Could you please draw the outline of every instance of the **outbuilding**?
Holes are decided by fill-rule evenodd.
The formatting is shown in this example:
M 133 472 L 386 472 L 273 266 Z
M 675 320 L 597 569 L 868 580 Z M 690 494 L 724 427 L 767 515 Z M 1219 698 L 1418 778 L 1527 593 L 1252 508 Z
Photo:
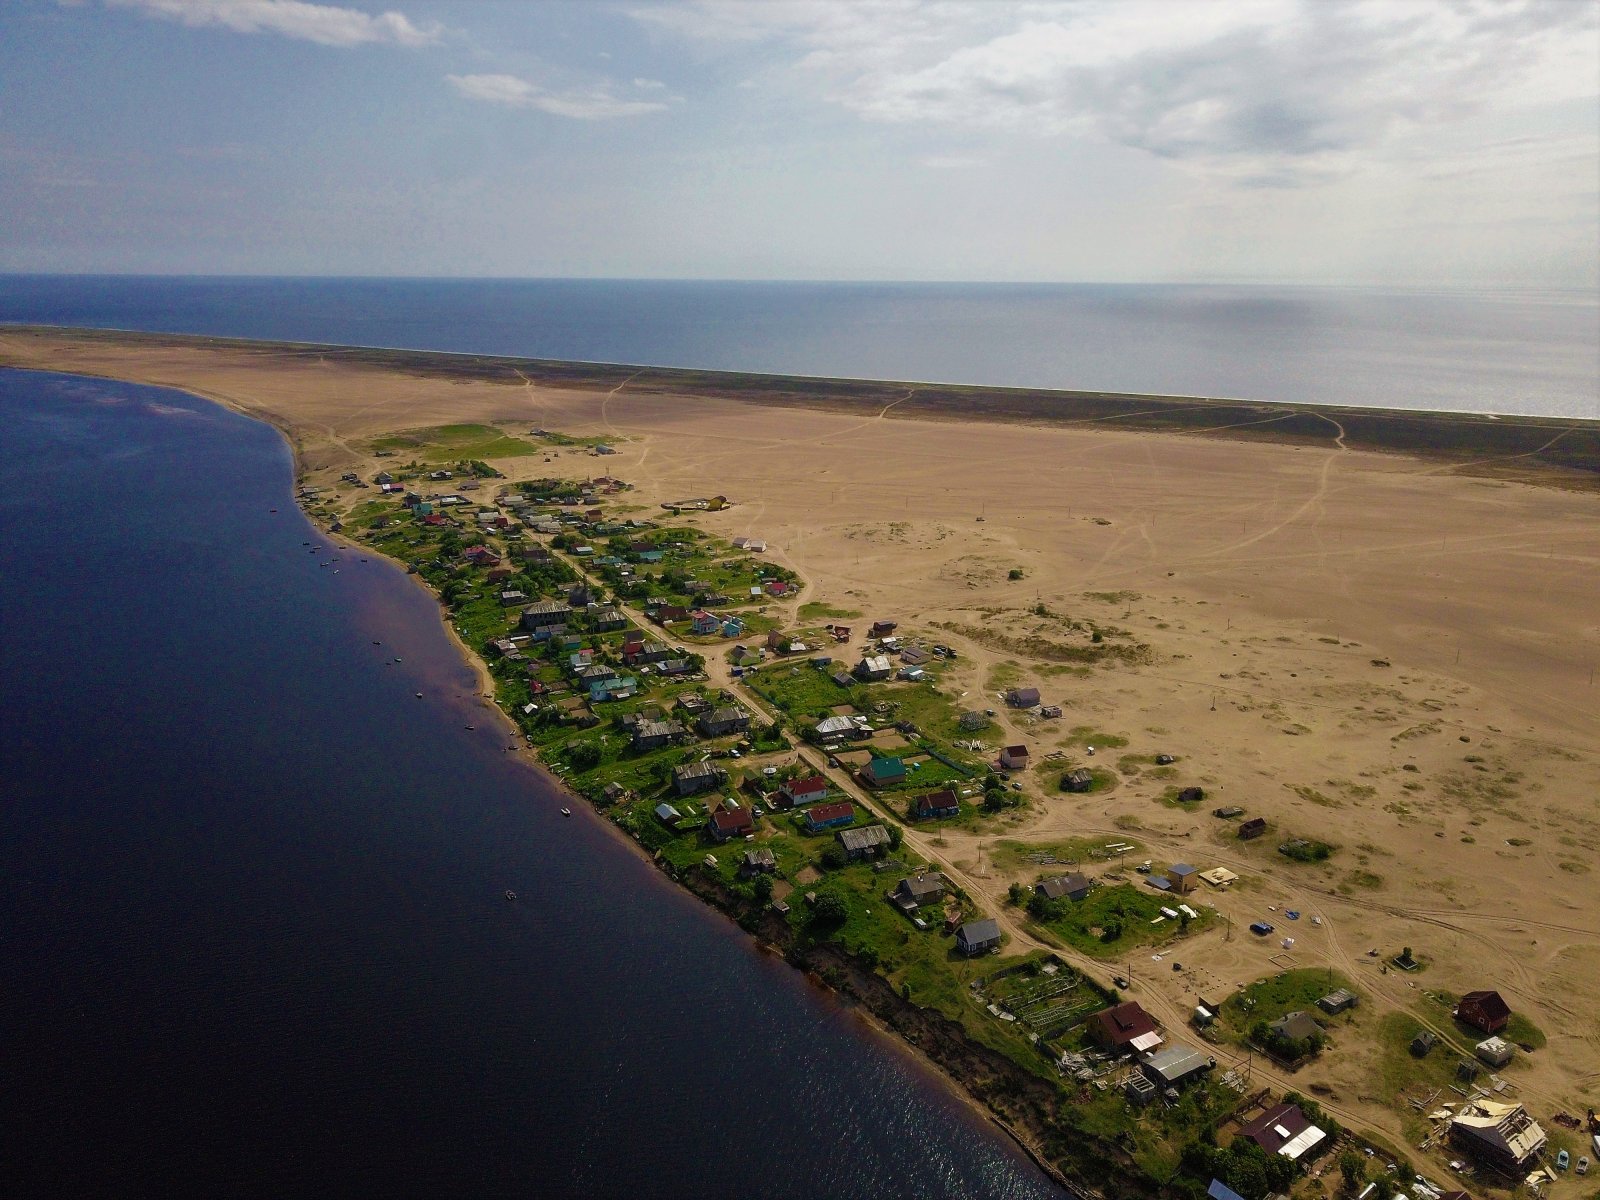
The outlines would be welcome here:
M 1215 1065 L 1213 1060 L 1207 1058 L 1188 1046 L 1174 1045 L 1149 1056 L 1142 1065 L 1143 1072 L 1160 1087 L 1179 1087 L 1209 1070 Z
M 1475 1054 L 1482 1061 L 1491 1067 L 1500 1068 L 1510 1062 L 1514 1054 L 1514 1046 L 1497 1036 L 1486 1039 L 1475 1046 Z

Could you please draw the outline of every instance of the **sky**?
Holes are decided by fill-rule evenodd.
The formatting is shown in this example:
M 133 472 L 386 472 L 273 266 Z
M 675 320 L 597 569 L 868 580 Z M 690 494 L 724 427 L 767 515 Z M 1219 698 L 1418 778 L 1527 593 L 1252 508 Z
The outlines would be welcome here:
M 1304 283 L 1487 287 L 1600 288 L 1600 4 L 1589 0 L 1115 0 L 857 0 L 619 0 L 446 3 L 438 0 L 6 0 L 0 7 L 0 272 Z

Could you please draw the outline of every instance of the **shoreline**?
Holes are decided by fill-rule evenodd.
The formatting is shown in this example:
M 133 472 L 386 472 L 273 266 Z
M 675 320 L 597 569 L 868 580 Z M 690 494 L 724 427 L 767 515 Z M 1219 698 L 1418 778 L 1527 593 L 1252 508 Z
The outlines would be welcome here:
M 333 464 L 342 461 L 341 455 L 350 453 L 352 447 L 346 443 L 342 433 L 353 441 L 372 436 L 374 429 L 390 427 L 376 425 L 378 417 L 369 415 L 364 423 L 343 420 L 339 409 L 326 404 L 320 409 L 294 407 L 301 388 L 324 386 L 324 394 L 335 396 L 342 405 L 357 403 L 343 399 L 349 394 L 344 383 L 336 382 L 330 386 L 310 382 L 318 377 L 303 361 L 296 363 L 289 357 L 276 357 L 266 354 L 237 355 L 210 360 L 226 368 L 196 375 L 186 370 L 199 361 L 193 356 L 185 357 L 174 355 L 149 359 L 151 369 L 140 373 L 135 369 L 143 364 L 136 356 L 129 354 L 123 361 L 134 374 L 118 373 L 105 368 L 104 359 L 100 360 L 102 369 L 84 369 L 74 364 L 71 355 L 65 355 L 65 365 L 38 366 L 32 369 L 46 370 L 63 374 L 92 377 L 98 374 L 102 377 L 124 379 L 174 388 L 241 414 L 264 421 L 274 427 L 290 448 L 295 484 L 293 491 L 298 492 L 298 485 L 309 482 L 323 483 L 320 472 L 332 473 L 344 468 Z M 982 1073 L 971 1076 L 965 1083 L 960 1069 L 948 1067 L 914 1036 L 906 1035 L 897 1016 L 900 998 L 897 994 L 888 998 L 895 1002 L 882 1012 L 852 988 L 848 979 L 837 981 L 833 978 L 819 978 L 819 971 L 785 953 L 785 957 L 815 980 L 821 982 L 840 997 L 842 1002 L 880 1030 L 897 1033 L 895 1041 L 905 1043 L 899 1047 L 902 1053 L 912 1054 L 919 1065 L 930 1068 L 941 1083 L 949 1086 L 972 1106 L 973 1111 L 982 1112 L 1002 1128 L 1037 1161 L 1042 1161 L 1043 1149 L 1035 1150 L 1026 1136 L 1013 1127 L 984 1100 L 984 1083 L 993 1077 Z M 711 907 L 720 908 L 725 916 L 754 936 L 757 948 L 766 951 L 783 952 L 785 947 L 785 940 L 760 931 L 760 914 L 752 911 L 740 892 L 728 892 L 725 903 L 719 903 L 715 898 L 705 894 L 705 888 L 695 885 L 700 884 L 715 890 L 719 881 L 709 875 L 700 879 L 701 873 L 695 868 L 684 871 L 681 864 L 670 864 L 658 855 L 651 855 L 645 844 L 640 844 L 636 836 L 623 839 L 635 842 L 634 849 L 652 862 Z M 349 369 L 348 364 L 328 363 L 328 368 L 337 373 L 327 377 L 334 380 L 353 381 L 356 389 L 365 389 L 367 397 L 384 396 L 386 401 L 382 405 L 375 403 L 368 406 L 375 412 L 386 407 L 389 415 L 382 419 L 412 417 L 405 405 L 415 387 L 427 386 L 425 377 L 423 384 L 408 386 L 406 381 L 392 373 L 373 368 L 367 371 Z M 1288 518 L 1282 524 L 1269 529 L 1268 533 L 1291 525 L 1301 515 L 1320 505 L 1329 494 L 1327 486 L 1329 470 L 1339 461 L 1350 462 L 1331 455 L 1324 461 L 1319 454 L 1316 462 L 1310 464 L 1313 485 L 1320 480 L 1321 487 L 1312 487 L 1299 494 L 1291 493 L 1284 499 L 1283 512 Z M 469 647 L 454 627 L 448 605 L 440 604 L 440 619 L 449 637 L 454 638 L 461 658 L 472 670 L 476 686 L 478 704 L 474 708 L 494 702 L 484 693 L 497 690 L 492 683 L 493 677 L 485 658 Z M 605 420 L 605 411 L 601 397 L 607 393 L 593 391 L 592 377 L 588 386 L 572 386 L 559 390 L 551 389 L 557 398 L 557 404 L 566 404 L 569 420 L 572 413 L 586 413 L 598 408 L 601 420 L 615 433 L 617 429 Z M 827 573 L 830 567 L 826 559 L 819 561 L 817 551 L 813 550 L 806 566 L 808 593 L 838 599 L 837 589 L 845 583 L 858 582 L 847 573 L 843 581 L 831 578 Z M 317 501 L 298 497 L 297 502 L 316 528 L 329 538 L 336 538 L 340 543 L 399 565 L 401 570 L 405 572 L 405 564 L 395 557 L 368 545 L 352 540 L 348 534 L 333 534 L 328 532 L 323 513 L 312 514 L 305 509 L 321 507 Z M 550 781 L 559 785 L 559 795 L 581 797 L 566 778 L 545 765 L 542 755 L 532 746 L 519 744 L 518 748 L 529 750 L 528 764 L 536 767 L 542 777 L 541 782 Z M 643 400 L 644 410 L 636 409 L 635 424 L 643 417 L 647 436 L 656 435 L 669 438 L 678 431 L 669 424 L 665 429 L 657 428 L 655 413 L 669 411 L 654 406 L 664 393 L 657 391 Z M 524 421 L 531 419 L 525 416 L 514 418 L 490 416 L 491 412 L 498 413 L 503 406 L 499 398 L 508 395 L 513 407 L 522 396 L 479 387 L 462 391 L 475 390 L 477 397 L 487 397 L 488 403 L 497 406 L 492 409 L 486 407 L 481 398 L 478 402 L 485 419 L 506 423 L 511 420 Z M 1226 453 L 1248 456 L 1252 467 L 1260 456 L 1291 464 L 1295 457 L 1262 447 L 1229 449 Z M 433 420 L 459 420 L 459 403 L 449 398 L 437 404 L 431 414 Z M 919 430 L 904 427 L 893 433 L 877 434 L 880 440 L 884 438 L 905 439 L 910 437 L 931 438 L 938 436 L 929 429 Z M 1255 533 L 1259 526 L 1247 528 L 1242 519 L 1237 536 L 1243 539 L 1237 546 L 1248 547 L 1260 541 L 1266 534 Z M 1473 733 L 1473 741 L 1487 741 L 1490 734 L 1500 735 L 1501 730 L 1491 724 L 1486 726 L 1481 724 L 1461 727 Z M 1325 547 L 1318 541 L 1315 553 L 1320 556 L 1318 561 L 1324 561 L 1327 553 L 1337 554 L 1338 528 L 1336 524 L 1329 533 L 1329 544 Z M 1121 512 L 1112 514 L 1120 517 L 1129 530 L 1128 537 L 1147 537 L 1154 530 L 1133 522 Z M 770 519 L 766 507 L 766 500 L 762 500 L 759 508 L 753 510 L 750 518 L 735 518 L 745 524 Z M 888 510 L 875 514 L 882 520 L 892 520 L 898 518 L 900 505 L 897 501 L 886 505 L 880 502 L 879 508 Z M 521 730 L 516 728 L 515 717 L 498 703 L 493 704 L 514 731 L 512 735 L 516 742 L 521 743 Z M 261 370 L 265 379 L 272 380 L 276 369 L 276 387 L 268 386 L 257 388 L 253 386 L 251 372 Z M 183 375 L 187 373 L 202 384 L 212 386 L 197 386 L 154 376 Z M 1110 438 L 1104 442 L 1110 446 L 1131 446 L 1144 443 L 1144 439 Z M 1157 447 L 1181 445 L 1184 439 L 1157 437 L 1146 443 Z M 784 396 L 776 398 L 769 396 L 754 403 L 773 406 L 791 407 Z M 1051 1141 L 1055 1141 L 1060 1133 L 1054 1121 L 1047 1120 L 1041 1127 Z M 849 953 L 836 946 L 824 946 L 825 956 L 836 963 L 841 955 Z M 919 414 L 911 414 L 913 418 L 933 421 L 950 420 L 954 414 Z M 821 421 L 818 417 L 804 418 L 796 416 L 782 418 L 789 425 L 775 424 L 773 428 L 783 430 L 802 420 Z M 419 577 L 418 584 L 426 588 L 437 604 L 442 596 L 426 578 Z M 1330 631 L 1337 632 L 1337 629 L 1325 630 L 1322 626 L 1314 625 L 1305 630 L 1291 629 L 1308 638 L 1315 634 Z M 985 436 L 990 442 L 999 443 L 1012 436 L 992 429 Z M 1088 538 L 1078 539 L 1099 553 L 1101 546 L 1088 540 L 1095 537 L 1107 538 L 1114 535 L 1096 535 L 1091 528 Z M 1572 496 L 1559 502 L 1565 505 L 1587 505 L 1587 498 Z M 720 414 L 734 412 L 726 403 L 721 408 L 708 404 L 705 411 Z M 1356 898 L 1342 903 L 1359 905 L 1363 909 L 1377 910 L 1377 906 Z M 1285 666 L 1299 666 L 1303 672 L 1306 668 L 1304 656 L 1279 664 Z M 969 658 L 974 648 L 970 643 L 972 639 L 970 635 L 961 647 L 964 659 Z M 302 420 L 273 412 L 272 405 L 279 405 L 284 413 L 303 413 Z M 1110 1154 L 1100 1156 L 1103 1163 L 1114 1163 L 1118 1161 L 1114 1147 Z M 980 1043 L 973 1043 L 969 1034 L 964 1040 L 965 1046 L 981 1051 L 985 1048 Z M 940 1008 L 916 1011 L 937 1019 L 942 1015 Z M 641 462 L 651 452 L 648 442 L 643 450 L 634 452 Z M 973 429 L 981 428 L 981 414 L 969 414 L 968 419 L 973 419 Z M 1406 908 L 1384 907 L 1384 911 L 1400 916 L 1405 914 Z M 862 971 L 869 970 L 872 964 L 861 962 L 846 965 Z M 815 951 L 807 939 L 802 937 L 800 951 Z M 898 412 L 880 412 L 874 407 L 873 413 L 879 417 L 902 415 Z M 756 477 L 746 477 L 743 482 L 746 492 L 757 484 L 751 481 Z M 759 420 L 778 422 L 778 416 L 761 413 Z M 1373 653 L 1380 653 L 1388 647 L 1380 641 L 1373 645 Z M 1138 1186 L 1135 1180 L 1143 1178 L 1136 1170 L 1129 1177 L 1128 1183 Z M 1151 471 L 1150 478 L 1166 480 L 1168 474 Z M 1385 660 L 1373 659 L 1373 666 L 1389 667 L 1389 663 Z M 536 404 L 534 420 L 542 419 L 543 408 Z M 1036 1081 L 1040 1078 L 1037 1074 L 1023 1071 L 1024 1078 Z M 567 565 L 584 572 L 584 564 L 569 561 Z M 1303 494 L 1306 498 L 1298 509 L 1289 509 Z M 1317 646 L 1330 642 L 1330 638 L 1325 636 L 1315 639 Z M 964 1031 L 958 1025 L 954 1031 L 958 1042 L 964 1041 L 960 1036 Z M 1214 632 L 1224 634 L 1220 621 L 1213 623 Z M 739 420 L 757 420 L 754 410 L 749 416 L 740 416 Z M 1367 651 L 1354 655 L 1365 665 Z M 958 513 L 971 522 L 971 509 Z M 1095 521 L 1096 528 L 1110 525 L 1111 521 Z M 1517 504 L 1530 503 L 1525 495 L 1513 502 Z M 1314 529 L 1318 528 L 1320 521 L 1307 521 L 1307 525 Z M 1306 715 L 1307 722 L 1321 725 L 1321 721 Z M 1230 671 L 1235 669 L 1224 660 L 1219 665 Z M 794 408 L 824 407 L 795 403 Z M 1438 474 L 1431 469 L 1415 473 L 1422 475 Z M 1076 587 L 1092 586 L 1086 582 L 1073 581 Z M 1396 467 L 1387 467 L 1380 470 L 1391 472 L 1404 469 Z M 1113 1186 L 1111 1190 L 1119 1194 L 1127 1188 Z M 1102 586 L 1111 586 L 1112 579 L 1100 584 L 1098 577 L 1095 582 Z M 1219 446 L 1206 453 L 1215 454 L 1223 452 Z M 621 836 L 628 831 L 617 827 L 614 831 Z M 323 440 L 320 433 L 325 428 L 327 432 L 327 441 Z M 1581 543 L 1573 547 L 1574 553 L 1581 552 Z M 1546 471 L 1542 480 L 1550 482 L 1550 474 Z M 1157 560 L 1160 567 L 1165 568 L 1169 562 Z M 1221 540 L 1229 538 L 1234 534 L 1230 529 Z M 1101 593 L 1085 592 L 1084 596 L 1099 596 Z M 631 452 L 625 443 L 622 451 L 626 455 Z M 1160 1188 L 1159 1184 L 1147 1183 L 1143 1186 Z M 737 397 L 716 397 L 726 402 Z M 974 533 L 981 535 L 985 532 L 980 526 Z M 1357 1097 L 1358 1103 L 1365 1103 L 1366 1097 Z M 1325 893 L 1330 898 L 1336 896 L 1332 890 Z M 958 1044 L 952 1052 L 959 1054 L 961 1048 Z M 667 491 L 668 496 L 681 494 L 675 491 Z M 1327 656 L 1330 651 L 1318 650 L 1321 655 Z M 1345 1113 L 1337 1113 L 1342 1121 L 1346 1119 Z M 1288 638 L 1280 637 L 1275 641 L 1288 642 Z M 1503 857 L 1509 857 L 1504 850 L 1497 852 Z M 780 561 L 788 565 L 791 561 L 786 557 Z M 1285 695 L 1297 689 L 1287 687 Z M 700 465 L 691 460 L 691 469 Z M 1298 887 L 1309 888 L 1310 884 L 1302 883 Z M 1318 420 L 1329 421 L 1329 418 L 1319 416 Z M 608 819 L 607 824 L 615 825 L 616 821 Z M 1463 842 L 1473 841 L 1468 837 L 1462 837 Z M 1185 465 L 1180 459 L 1177 465 L 1181 468 Z M 1225 646 L 1229 644 L 1225 637 L 1221 644 Z M 1232 674 L 1224 674 L 1222 678 L 1232 678 Z M 1156 549 L 1153 544 L 1150 548 L 1154 556 Z M 1231 550 L 1237 547 L 1230 545 L 1223 548 Z M 313 478 L 303 478 L 308 471 Z M 1163 528 L 1167 518 L 1163 511 Z M 432 385 L 437 393 L 437 380 Z M 1001 1092 L 999 1099 L 1004 1100 L 1006 1096 Z M 618 463 L 626 467 L 626 459 Z M 1147 466 L 1154 467 L 1155 462 L 1148 462 Z M 1365 850 L 1366 846 L 1358 846 L 1357 850 Z M 1356 938 L 1367 936 L 1357 932 Z M 653 389 L 629 389 L 642 390 L 648 393 Z M 1326 441 L 1319 443 L 1326 450 Z M 1153 731 L 1164 735 L 1166 730 Z M 1582 562 L 1579 557 L 1569 561 Z M 1216 711 L 1216 705 L 1213 701 L 1212 712 Z M 872 980 L 863 981 L 870 987 Z M 618 418 L 626 424 L 628 418 Z M 890 492 L 892 500 L 898 494 Z M 1312 732 L 1303 728 L 1297 732 Z M 730 527 L 723 534 L 734 531 Z M 1118 549 L 1115 542 L 1110 549 Z M 1547 503 L 1558 503 L 1552 498 Z M 1167 572 L 1166 577 L 1171 579 L 1171 572 Z M 757 446 L 768 444 L 758 441 Z M 170 364 L 167 370 L 159 369 Z M 1467 758 L 1470 763 L 1478 760 Z M 344 375 L 336 374 L 343 369 Z M 428 356 L 432 358 L 451 356 Z M 903 599 L 898 605 L 904 607 Z M 792 934 L 789 941 L 796 940 Z M 835 425 L 844 424 L 835 420 Z M 854 425 L 849 432 L 859 427 Z M 320 456 L 324 461 L 315 461 Z M 1303 456 L 1308 460 L 1314 456 Z M 835 591 L 829 591 L 830 584 Z M 1219 652 L 1220 659 L 1225 652 Z M 1065 1186 L 1074 1187 L 1070 1182 Z M 688 428 L 684 432 L 694 432 Z M 1143 455 L 1149 451 L 1139 451 Z M 980 514 L 978 521 L 984 520 Z M 1150 525 L 1155 525 L 1152 517 Z M 1518 538 L 1525 536 L 1519 532 Z M 1240 643 L 1241 648 L 1248 643 Z M 776 930 L 780 935 L 784 930 Z M 852 596 L 858 593 L 845 593 Z M 1512 841 L 1513 846 L 1520 844 Z M 1175 850 L 1182 848 L 1174 845 Z M 1081 522 L 1087 519 L 1080 517 Z
M 1464 473 L 1577 490 L 1600 491 L 1600 419 L 1268 401 L 1201 396 L 777 374 L 530 358 L 512 356 L 57 326 L 0 324 L 0 336 L 34 340 L 37 353 L 50 354 L 73 342 L 136 353 L 154 349 L 241 354 L 289 363 L 336 361 L 346 368 L 396 372 L 450 381 L 567 389 L 602 396 L 626 384 L 632 394 L 665 399 L 686 395 L 774 408 L 805 409 L 889 418 L 1168 433 L 1248 442 L 1403 454 Z M 25 369 L 35 364 L 0 352 L 0 364 Z M 77 363 L 75 373 L 124 377 Z
M 759 928 L 764 923 L 742 921 L 731 903 L 718 902 L 712 886 L 698 887 L 675 874 L 664 860 L 650 853 L 545 762 L 536 748 L 525 743 L 522 732 L 498 701 L 495 679 L 485 658 L 465 642 L 453 624 L 438 592 L 403 563 L 378 549 L 334 532 L 310 513 L 292 487 L 290 501 L 320 534 L 350 549 L 386 561 L 435 603 L 440 630 L 475 677 L 477 706 L 490 711 L 507 736 L 517 743 L 516 758 L 523 768 L 535 772 L 563 798 L 582 804 L 613 841 L 721 917 L 733 930 L 743 931 L 755 952 L 780 959 L 799 972 L 806 983 L 830 995 L 841 1010 L 864 1023 L 891 1048 L 980 1119 L 1001 1131 L 1043 1174 L 1074 1200 L 1095 1200 L 1103 1194 L 1068 1176 L 1046 1156 L 1039 1142 L 973 1093 L 937 1059 L 897 1033 L 888 1017 L 854 989 L 832 985 L 820 972 L 796 960 L 792 940 L 775 937 Z M 259 413 L 190 388 L 175 389 L 274 427 L 290 450 L 295 479 L 299 477 L 301 462 L 300 444 L 290 423 L 264 419 Z M 990 1057 L 992 1052 L 967 1038 L 951 1025 L 951 1032 L 969 1053 Z M 849 963 L 853 972 L 875 974 L 844 951 L 834 948 L 833 955 Z

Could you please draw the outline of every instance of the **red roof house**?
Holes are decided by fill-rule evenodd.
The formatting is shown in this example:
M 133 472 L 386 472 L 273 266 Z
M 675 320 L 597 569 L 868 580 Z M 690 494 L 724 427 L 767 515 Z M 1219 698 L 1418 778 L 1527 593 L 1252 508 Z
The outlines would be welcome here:
M 1114 1051 L 1133 1050 L 1143 1052 L 1161 1044 L 1162 1039 L 1151 1016 L 1136 1001 L 1127 1001 L 1095 1014 L 1090 1020 L 1091 1033 L 1106 1049 Z
M 1506 1028 L 1512 1011 L 1497 991 L 1489 990 L 1467 992 L 1460 999 L 1454 1012 L 1455 1018 L 1465 1024 L 1489 1034 L 1498 1034 Z
M 735 836 L 740 836 L 752 832 L 754 823 L 752 811 L 744 807 L 732 808 L 719 806 L 710 813 L 709 831 L 716 840 L 725 841 Z

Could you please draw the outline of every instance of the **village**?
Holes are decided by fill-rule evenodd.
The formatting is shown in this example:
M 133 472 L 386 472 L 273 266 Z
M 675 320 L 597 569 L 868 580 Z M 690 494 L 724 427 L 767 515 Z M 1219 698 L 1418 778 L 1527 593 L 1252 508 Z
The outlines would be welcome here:
M 888 982 L 907 1003 L 944 1014 L 971 1039 L 1052 1085 L 1059 1129 L 1170 1194 L 1241 1200 L 1290 1195 L 1439 1200 L 1550 1189 L 1587 1174 L 1600 1149 L 1595 1113 L 1533 1112 L 1519 1096 L 1518 1064 L 1545 1048 L 1545 1034 L 1503 1000 L 1492 977 L 1459 996 L 1420 986 L 1415 1010 L 1377 1009 L 1357 970 L 1426 980 L 1427 947 L 1381 946 L 1340 962 L 1306 958 L 1298 944 L 1324 921 L 1311 902 L 1271 903 L 1256 878 L 1327 858 L 1335 847 L 1316 830 L 1284 828 L 1236 802 L 1207 809 L 1208 789 L 1186 773 L 1183 745 L 1129 746 L 1121 736 L 1064 724 L 1060 676 L 1021 677 L 988 691 L 947 684 L 972 651 L 961 633 L 815 598 L 759 534 L 725 538 L 701 527 L 700 514 L 739 512 L 723 495 L 646 505 L 616 476 L 506 478 L 492 457 L 434 458 L 304 487 L 302 503 L 330 529 L 403 563 L 438 594 L 454 630 L 489 666 L 496 702 L 529 750 L 672 875 L 754 931 L 778 928 L 792 944 L 831 944 Z M 1025 840 L 1028 812 L 1080 803 L 1136 776 L 1161 783 L 1163 804 L 1210 819 L 1216 834 L 1183 859 L 1148 847 L 1137 824 L 1044 841 Z M 1322 1067 L 1358 1056 L 1406 1133 L 1403 1141 L 1370 1125 L 1321 1082 Z M 527 438 L 547 463 L 614 454 L 609 444 L 532 430 Z M 1095 626 L 1092 647 L 1128 645 L 1120 630 Z M 1253 947 L 1249 979 L 1234 964 L 1239 944 Z

